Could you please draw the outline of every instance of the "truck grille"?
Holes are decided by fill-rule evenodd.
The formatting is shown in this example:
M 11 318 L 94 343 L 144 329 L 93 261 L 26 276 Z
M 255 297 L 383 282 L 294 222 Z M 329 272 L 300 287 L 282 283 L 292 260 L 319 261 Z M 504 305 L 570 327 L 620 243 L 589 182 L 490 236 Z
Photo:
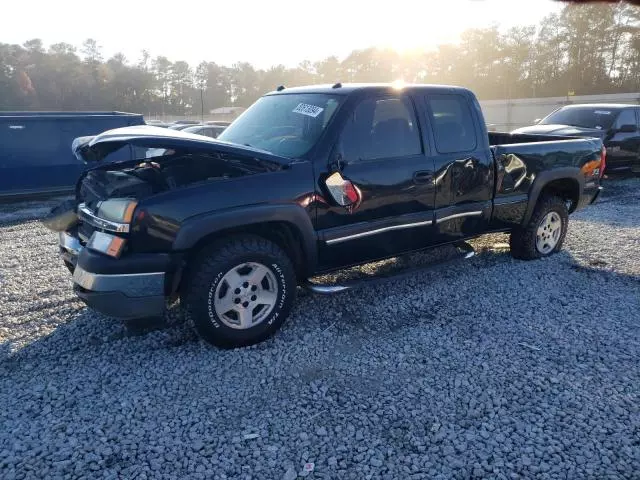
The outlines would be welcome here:
M 83 222 L 84 223 L 80 223 L 77 230 L 78 236 L 83 246 L 87 243 L 93 233 L 97 229 L 91 225 L 87 223 Z
M 106 188 L 107 180 L 103 172 L 89 172 L 82 181 L 79 190 L 79 196 L 80 200 L 91 208 L 95 208 L 100 200 L 106 200 L 108 197 L 108 193 Z

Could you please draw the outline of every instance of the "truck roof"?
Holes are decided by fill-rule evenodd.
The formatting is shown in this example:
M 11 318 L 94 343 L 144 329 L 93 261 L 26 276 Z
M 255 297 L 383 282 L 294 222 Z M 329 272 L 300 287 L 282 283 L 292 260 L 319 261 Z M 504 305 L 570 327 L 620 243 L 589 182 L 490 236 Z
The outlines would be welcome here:
M 456 91 L 462 93 L 471 92 L 468 89 L 456 86 L 429 84 L 412 84 L 390 83 L 338 83 L 336 84 L 326 84 L 303 86 L 287 88 L 270 92 L 266 95 L 317 93 L 339 95 L 348 95 L 355 92 L 367 90 L 378 93 L 385 93 L 391 91 L 423 90 L 434 92 L 451 93 Z

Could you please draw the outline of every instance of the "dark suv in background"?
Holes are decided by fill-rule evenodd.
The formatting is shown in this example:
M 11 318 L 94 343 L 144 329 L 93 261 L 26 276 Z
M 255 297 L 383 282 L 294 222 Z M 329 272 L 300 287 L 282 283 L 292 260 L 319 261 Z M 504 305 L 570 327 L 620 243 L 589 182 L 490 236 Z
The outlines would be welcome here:
M 629 169 L 636 173 L 640 173 L 640 105 L 616 104 L 584 104 L 565 106 L 551 113 L 535 125 L 516 129 L 511 133 L 569 136 L 594 137 L 602 139 L 607 151 L 607 173 L 618 170 Z

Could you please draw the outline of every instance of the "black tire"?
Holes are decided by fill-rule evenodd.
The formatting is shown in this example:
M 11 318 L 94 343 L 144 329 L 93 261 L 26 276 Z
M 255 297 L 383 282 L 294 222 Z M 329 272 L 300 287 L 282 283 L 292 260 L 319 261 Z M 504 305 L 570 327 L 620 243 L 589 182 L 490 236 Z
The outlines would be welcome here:
M 280 327 L 289 314 L 296 296 L 296 278 L 294 269 L 288 256 L 275 244 L 258 236 L 242 235 L 213 245 L 203 250 L 190 265 L 182 298 L 187 317 L 191 320 L 198 334 L 209 343 L 222 348 L 235 348 L 259 343 L 274 334 Z M 268 315 L 254 326 L 244 329 L 231 328 L 216 312 L 214 297 L 219 286 L 228 272 L 249 262 L 260 264 L 270 270 L 277 286 L 275 303 Z
M 544 196 L 539 200 L 527 225 L 518 227 L 511 232 L 510 241 L 510 247 L 511 255 L 515 258 L 523 260 L 532 260 L 551 255 L 561 250 L 567 232 L 568 222 L 568 211 L 566 203 L 562 198 L 555 196 Z M 537 233 L 538 228 L 542 220 L 551 212 L 555 212 L 559 215 L 561 222 L 561 229 L 559 238 L 555 246 L 551 251 L 544 253 L 539 250 L 536 245 Z

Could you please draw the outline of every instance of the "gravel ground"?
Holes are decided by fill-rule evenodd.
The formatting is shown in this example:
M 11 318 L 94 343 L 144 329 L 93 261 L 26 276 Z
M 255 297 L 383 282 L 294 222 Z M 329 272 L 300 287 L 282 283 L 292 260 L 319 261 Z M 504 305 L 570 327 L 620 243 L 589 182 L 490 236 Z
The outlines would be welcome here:
M 572 217 L 565 251 L 548 259 L 527 263 L 510 259 L 505 235 L 487 236 L 473 242 L 480 253 L 476 258 L 384 284 L 331 297 L 307 295 L 300 299 L 291 317 L 277 337 L 252 348 L 220 352 L 197 339 L 174 309 L 165 324 L 134 330 L 86 309 L 72 294 L 69 274 L 56 257 L 56 237 L 32 219 L 43 214 L 41 202 L 0 208 L 0 478 L 254 478 L 258 479 L 333 478 L 465 478 L 640 478 L 640 179 L 612 180 L 599 203 Z

